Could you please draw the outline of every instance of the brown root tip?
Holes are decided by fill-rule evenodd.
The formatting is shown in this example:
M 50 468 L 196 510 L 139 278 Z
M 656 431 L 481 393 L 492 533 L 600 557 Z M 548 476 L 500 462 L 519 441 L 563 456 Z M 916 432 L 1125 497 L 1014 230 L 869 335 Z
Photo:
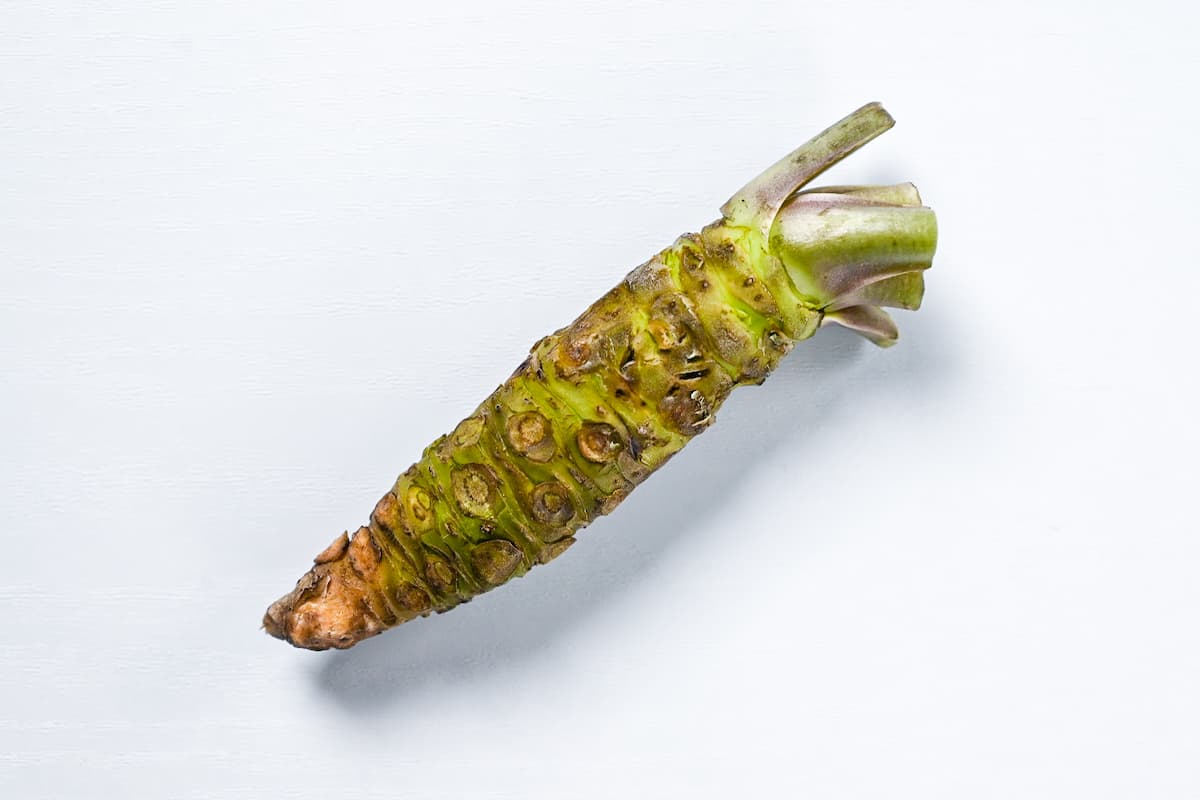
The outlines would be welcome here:
M 373 609 L 368 586 L 355 570 L 355 566 L 362 568 L 362 557 L 351 542 L 349 547 L 342 546 L 337 557 L 317 564 L 299 580 L 295 588 L 270 606 L 263 617 L 263 628 L 272 636 L 288 642 L 294 646 L 311 650 L 344 649 L 381 632 L 387 627 Z M 327 556 L 329 549 L 321 555 Z

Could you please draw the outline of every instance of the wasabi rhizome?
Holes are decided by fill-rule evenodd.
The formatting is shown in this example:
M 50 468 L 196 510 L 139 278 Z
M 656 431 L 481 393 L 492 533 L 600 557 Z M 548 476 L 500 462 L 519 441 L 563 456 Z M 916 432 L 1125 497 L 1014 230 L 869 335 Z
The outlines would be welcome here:
M 377 504 L 367 525 L 333 540 L 291 592 L 269 607 L 262 624 L 270 634 L 307 649 L 345 648 L 415 617 L 446 611 L 563 554 L 583 526 L 611 511 L 642 481 L 712 423 L 717 410 L 735 386 L 762 383 L 794 345 L 830 322 L 844 325 L 883 347 L 895 342 L 898 331 L 883 307 L 917 309 L 936 245 L 936 219 L 911 184 L 802 189 L 809 181 L 895 124 L 880 104 L 868 104 L 826 130 L 751 181 L 721 208 L 722 217 L 696 234 L 687 234 L 639 267 L 567 327 L 539 341 L 513 375 L 449 434 L 432 443 Z

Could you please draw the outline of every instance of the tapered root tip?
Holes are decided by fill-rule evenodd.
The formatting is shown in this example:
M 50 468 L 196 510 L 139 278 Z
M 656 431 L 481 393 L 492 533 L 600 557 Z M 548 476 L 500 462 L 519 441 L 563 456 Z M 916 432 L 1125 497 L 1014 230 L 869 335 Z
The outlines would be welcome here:
M 287 641 L 286 624 L 290 609 L 287 596 L 277 601 L 270 606 L 263 618 L 263 627 L 270 636 Z
M 363 555 L 369 541 L 365 537 L 357 548 L 343 535 L 318 556 L 312 569 L 301 578 L 293 590 L 269 606 L 263 618 L 262 626 L 268 634 L 300 648 L 313 650 L 344 649 L 381 632 L 388 627 L 381 619 L 387 612 L 372 602 L 372 593 L 361 573 L 371 568 L 371 554 Z

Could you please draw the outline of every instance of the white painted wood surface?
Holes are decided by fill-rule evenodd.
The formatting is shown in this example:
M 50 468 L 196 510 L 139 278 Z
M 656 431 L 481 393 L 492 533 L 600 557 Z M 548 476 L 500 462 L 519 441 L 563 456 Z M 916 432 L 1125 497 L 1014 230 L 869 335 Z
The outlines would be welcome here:
M 1200 606 L 1195 343 L 1197 134 L 1195 12 L 1186 3 L 704 2 L 690 4 L 189 2 L 9 3 L 0 4 L 0 484 L 4 645 L 0 660 L 0 796 L 7 798 L 597 798 L 630 797 L 1180 798 L 1200 796 Z M 557 327 L 678 233 L 701 226 L 745 179 L 839 116 L 873 98 L 885 101 L 900 125 L 829 176 L 834 182 L 915 180 L 939 215 L 943 236 L 924 311 L 901 315 L 902 344 L 884 353 L 836 330 L 801 348 L 767 386 L 735 395 L 716 426 L 554 565 L 444 617 L 418 622 L 342 654 L 295 652 L 257 630 L 261 613 L 336 532 L 359 525 L 392 478 L 504 377 L 538 336 Z

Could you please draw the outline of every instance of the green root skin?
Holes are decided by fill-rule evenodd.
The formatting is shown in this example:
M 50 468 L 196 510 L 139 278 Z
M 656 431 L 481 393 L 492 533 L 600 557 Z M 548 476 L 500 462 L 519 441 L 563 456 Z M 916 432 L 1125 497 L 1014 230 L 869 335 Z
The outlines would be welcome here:
M 410 619 L 449 609 L 559 556 L 575 541 L 575 533 L 598 517 L 611 512 L 639 483 L 714 422 L 716 412 L 735 386 L 762 383 L 792 347 L 829 322 L 845 325 L 883 346 L 896 341 L 896 328 L 882 307 L 918 308 L 936 243 L 936 220 L 909 183 L 886 187 L 834 187 L 797 192 L 805 182 L 892 125 L 891 117 L 874 103 L 847 117 L 756 178 L 722 208 L 724 217 L 696 234 L 688 234 L 638 268 L 567 327 L 539 341 L 513 375 L 448 435 L 436 440 L 378 503 L 367 526 L 333 540 L 291 592 L 268 609 L 263 625 L 270 634 L 307 649 L 344 648 Z

